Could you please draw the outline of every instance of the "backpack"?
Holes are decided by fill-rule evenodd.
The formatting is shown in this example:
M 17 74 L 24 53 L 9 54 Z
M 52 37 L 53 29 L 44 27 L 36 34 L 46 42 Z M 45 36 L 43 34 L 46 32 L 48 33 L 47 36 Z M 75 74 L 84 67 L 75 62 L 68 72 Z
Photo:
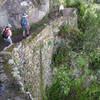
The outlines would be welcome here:
M 8 30 L 5 29 L 2 35 L 3 38 L 7 39 L 9 35 Z
M 27 25 L 27 21 L 25 17 L 22 17 L 21 21 L 21 25 L 22 27 L 26 27 Z

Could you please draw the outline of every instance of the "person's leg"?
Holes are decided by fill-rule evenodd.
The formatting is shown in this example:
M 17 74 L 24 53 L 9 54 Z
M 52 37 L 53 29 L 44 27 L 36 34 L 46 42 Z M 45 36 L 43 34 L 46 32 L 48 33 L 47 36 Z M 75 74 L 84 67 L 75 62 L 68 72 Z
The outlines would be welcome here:
M 27 29 L 27 35 L 29 35 L 29 27 L 27 27 L 26 31 Z
M 7 38 L 7 42 L 10 44 L 12 44 L 12 40 L 10 36 Z
M 22 27 L 23 34 L 22 32 L 22 35 L 24 39 L 25 37 L 25 27 Z
M 60 11 L 61 15 L 62 17 L 63 15 L 63 10 Z
M 23 39 L 25 36 L 25 30 L 23 30 Z

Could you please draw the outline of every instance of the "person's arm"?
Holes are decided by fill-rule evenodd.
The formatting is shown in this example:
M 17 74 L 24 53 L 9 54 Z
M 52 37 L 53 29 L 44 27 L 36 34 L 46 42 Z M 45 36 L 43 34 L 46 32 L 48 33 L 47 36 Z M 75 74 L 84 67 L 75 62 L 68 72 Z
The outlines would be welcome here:
M 9 28 L 9 35 L 12 36 L 12 32 Z

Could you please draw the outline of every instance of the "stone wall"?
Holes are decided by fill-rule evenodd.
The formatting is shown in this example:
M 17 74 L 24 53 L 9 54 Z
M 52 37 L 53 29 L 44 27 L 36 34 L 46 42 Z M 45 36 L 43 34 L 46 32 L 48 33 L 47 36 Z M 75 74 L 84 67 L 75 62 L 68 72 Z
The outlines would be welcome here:
M 25 41 L 22 45 L 22 43 L 18 44 L 19 45 L 15 48 L 14 49 L 12 53 L 13 57 L 13 58 L 16 62 L 16 63 L 20 70 L 22 79 L 22 84 L 23 82 L 26 90 L 28 89 L 36 100 L 39 100 L 39 97 L 41 97 L 41 90 L 46 87 L 46 85 L 51 83 L 51 75 L 52 75 L 50 66 L 51 62 L 52 55 L 53 51 L 53 40 L 54 38 L 52 33 L 50 29 L 52 27 L 47 26 L 35 39 L 31 40 L 31 42 L 29 42 L 30 40 Z M 43 88 L 42 86 L 43 83 Z M 50 41 L 50 45 L 49 43 Z
M 9 100 L 7 99 L 12 100 L 33 100 L 26 94 L 28 93 L 25 93 L 23 84 L 21 83 L 22 82 L 17 80 L 21 80 L 21 77 L 20 77 L 18 69 L 12 58 L 11 53 L 12 52 L 3 51 L 1 52 L 0 53 L 0 83 L 1 81 L 0 86 L 2 82 L 2 84 L 4 89 L 3 88 L 3 92 L 2 93 L 0 89 L 0 100 Z
M 66 23 L 68 22 L 73 25 L 78 25 L 76 24 L 77 16 L 75 12 L 74 16 L 68 17 L 66 17 L 66 15 L 60 18 L 55 19 L 52 23 L 51 21 L 48 25 L 44 24 L 46 25 L 44 29 L 34 38 L 31 36 L 26 39 L 15 45 L 14 45 L 6 50 L 7 51 L 11 52 L 12 58 L 10 58 L 14 61 L 15 65 L 12 67 L 16 68 L 16 65 L 19 71 L 20 79 L 18 75 L 17 76 L 15 71 L 14 75 L 18 81 L 20 81 L 24 84 L 25 90 L 25 91 L 29 91 L 32 95 L 34 100 L 41 100 L 41 96 L 42 96 L 45 89 L 48 84 L 49 86 L 52 82 L 52 70 L 50 66 L 51 64 L 52 56 L 54 51 L 55 45 L 55 43 L 59 42 L 57 37 L 57 39 L 56 40 L 56 36 L 59 30 L 59 26 L 63 24 L 62 23 L 66 22 Z

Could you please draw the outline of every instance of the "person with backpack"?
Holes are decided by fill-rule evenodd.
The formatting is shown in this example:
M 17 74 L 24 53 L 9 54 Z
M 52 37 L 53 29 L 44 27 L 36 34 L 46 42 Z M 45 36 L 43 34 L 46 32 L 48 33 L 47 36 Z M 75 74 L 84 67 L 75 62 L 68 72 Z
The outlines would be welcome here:
M 6 26 L 6 27 L 3 31 L 2 35 L 4 39 L 4 40 L 10 44 L 12 44 L 12 39 L 11 38 L 12 34 L 11 30 L 9 26 Z
M 21 19 L 21 25 L 23 32 L 23 38 L 27 37 L 25 36 L 27 35 L 28 37 L 29 33 L 29 28 L 28 23 L 26 17 L 28 16 L 24 14 L 23 15 Z

